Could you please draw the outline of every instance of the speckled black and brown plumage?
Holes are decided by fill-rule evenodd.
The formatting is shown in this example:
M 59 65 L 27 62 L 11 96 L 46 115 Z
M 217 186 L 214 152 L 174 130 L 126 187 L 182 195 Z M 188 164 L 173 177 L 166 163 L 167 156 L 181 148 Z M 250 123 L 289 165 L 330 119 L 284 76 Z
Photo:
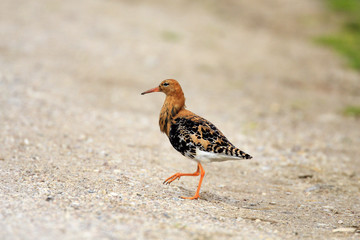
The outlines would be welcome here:
M 159 120 L 160 130 L 167 135 L 173 147 L 183 155 L 198 162 L 198 167 L 196 172 L 191 174 L 177 173 L 168 178 L 163 182 L 168 184 L 182 176 L 196 176 L 201 175 L 199 185 L 196 194 L 192 197 L 183 197 L 189 199 L 195 199 L 199 198 L 199 193 L 201 185 L 205 172 L 202 167 L 201 162 L 207 162 L 224 161 L 228 160 L 251 159 L 252 157 L 234 146 L 212 123 L 186 109 L 185 108 L 185 98 L 180 84 L 175 79 L 166 79 L 159 86 L 142 93 L 142 95 L 153 92 L 162 92 L 166 94 L 166 98 L 162 107 Z
M 194 114 L 186 117 L 178 117 L 172 120 L 170 128 L 169 137 L 170 142 L 175 149 L 185 156 L 196 160 L 198 150 L 211 153 L 218 154 L 219 158 L 214 157 L 211 161 L 218 161 L 233 160 L 237 158 L 244 159 L 250 159 L 251 156 L 237 148 L 210 122 L 203 118 Z

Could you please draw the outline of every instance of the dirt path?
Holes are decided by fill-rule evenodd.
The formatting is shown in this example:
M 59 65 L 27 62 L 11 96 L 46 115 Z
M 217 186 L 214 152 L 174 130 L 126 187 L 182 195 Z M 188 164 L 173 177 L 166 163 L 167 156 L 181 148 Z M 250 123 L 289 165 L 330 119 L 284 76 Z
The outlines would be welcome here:
M 311 39 L 315 32 L 326 30 L 321 22 L 322 7 L 311 1 L 264 0 L 260 1 L 227 1 L 221 5 L 215 1 L 119 1 L 115 0 L 51 1 L 1 0 L 0 8 L 0 239 L 302 239 L 359 238 L 360 214 L 360 137 L 359 120 L 341 116 L 342 107 L 360 102 L 360 76 L 346 68 L 339 58 L 328 50 L 312 44 Z M 169 186 L 161 185 L 164 179 L 178 171 L 193 172 L 197 165 L 176 152 L 158 128 L 158 114 L 164 98 L 161 94 L 140 96 L 140 92 L 156 86 L 162 79 L 177 78 L 183 86 L 189 109 L 210 120 L 222 130 L 233 143 L 254 156 L 251 161 L 229 162 L 205 165 L 206 174 L 199 201 L 180 200 L 180 195 L 193 195 L 198 179 L 185 177 Z

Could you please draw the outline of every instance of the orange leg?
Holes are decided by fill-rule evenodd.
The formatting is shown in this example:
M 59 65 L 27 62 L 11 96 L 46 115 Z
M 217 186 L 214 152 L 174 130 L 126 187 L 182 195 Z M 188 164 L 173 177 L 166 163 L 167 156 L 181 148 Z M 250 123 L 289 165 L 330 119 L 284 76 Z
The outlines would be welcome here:
M 199 198 L 199 194 L 203 178 L 204 178 L 205 172 L 201 164 L 199 162 L 198 164 L 197 171 L 193 173 L 188 174 L 184 173 L 177 173 L 171 176 L 164 181 L 164 184 L 169 184 L 175 180 L 178 179 L 183 176 L 198 176 L 200 173 L 200 179 L 198 187 L 196 192 L 194 196 L 192 197 L 183 197 L 181 198 L 188 199 L 197 199 Z

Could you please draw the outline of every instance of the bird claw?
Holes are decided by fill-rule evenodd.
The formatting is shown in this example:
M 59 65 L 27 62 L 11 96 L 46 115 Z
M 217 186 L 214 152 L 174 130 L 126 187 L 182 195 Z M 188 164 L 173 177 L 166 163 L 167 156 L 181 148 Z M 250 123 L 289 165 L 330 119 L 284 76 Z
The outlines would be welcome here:
M 163 183 L 164 184 L 168 185 L 175 180 L 178 179 L 180 180 L 181 174 L 182 173 L 177 173 L 173 175 L 166 179 Z
M 163 184 L 170 185 L 171 182 L 164 181 Z

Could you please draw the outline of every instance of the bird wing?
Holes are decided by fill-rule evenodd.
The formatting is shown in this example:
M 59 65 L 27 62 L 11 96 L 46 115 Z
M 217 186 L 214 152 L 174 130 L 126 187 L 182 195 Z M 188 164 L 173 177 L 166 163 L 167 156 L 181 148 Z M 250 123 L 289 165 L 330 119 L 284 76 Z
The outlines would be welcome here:
M 236 148 L 224 135 L 221 131 L 216 128 L 212 123 L 201 117 L 196 115 L 191 116 L 179 117 L 174 119 L 171 125 L 169 136 L 170 141 L 174 148 L 185 156 L 199 160 L 220 161 L 243 158 L 251 158 L 249 155 Z

